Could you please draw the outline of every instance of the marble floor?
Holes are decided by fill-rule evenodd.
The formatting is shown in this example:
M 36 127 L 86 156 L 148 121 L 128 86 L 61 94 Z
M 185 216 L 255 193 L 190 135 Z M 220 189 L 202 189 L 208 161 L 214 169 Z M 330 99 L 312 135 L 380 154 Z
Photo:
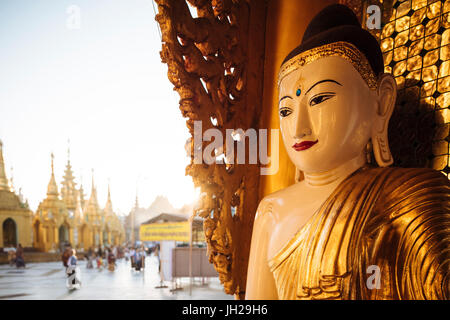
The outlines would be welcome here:
M 37 263 L 28 263 L 25 269 L 17 269 L 8 265 L 0 265 L 0 299 L 29 300 L 39 299 L 52 300 L 137 300 L 145 299 L 150 300 L 233 300 L 233 296 L 225 294 L 218 278 L 209 278 L 202 282 L 200 278 L 195 278 L 191 285 L 190 278 L 179 278 L 176 284 L 172 281 L 166 281 L 167 288 L 154 288 L 160 285 L 160 279 L 158 271 L 158 262 L 156 258 L 149 255 L 146 259 L 146 268 L 139 273 L 131 269 L 130 262 L 123 260 L 117 262 L 116 270 L 112 273 L 106 269 L 86 269 L 86 261 L 79 261 L 82 284 L 81 288 L 76 290 L 68 290 L 65 284 L 66 276 L 61 262 Z

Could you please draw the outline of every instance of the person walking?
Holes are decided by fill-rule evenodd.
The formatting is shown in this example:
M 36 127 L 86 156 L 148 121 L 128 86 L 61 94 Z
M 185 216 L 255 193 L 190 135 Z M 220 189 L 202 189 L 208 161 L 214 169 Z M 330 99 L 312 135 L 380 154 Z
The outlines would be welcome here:
M 145 253 L 142 248 L 137 248 L 134 255 L 135 267 L 136 271 L 139 271 L 144 268 L 145 264 Z
M 24 252 L 23 248 L 21 244 L 19 244 L 16 251 L 16 260 L 15 258 L 16 266 L 17 268 L 21 268 L 21 267 L 25 268 L 24 253 Z
M 65 268 L 69 267 L 68 266 L 68 261 L 71 255 L 71 249 L 70 247 L 66 247 L 63 251 L 62 255 L 61 256 L 62 261 Z
M 145 264 L 146 252 L 144 245 L 143 244 L 140 250 L 141 262 L 141 268 L 143 269 L 145 268 Z
M 104 264 L 104 267 L 107 268 L 108 266 L 108 259 L 110 251 L 111 250 L 107 247 L 105 247 L 104 252 L 103 260 Z
M 157 258 L 158 264 L 158 271 L 160 274 L 161 270 L 161 264 L 159 250 L 159 245 L 156 245 L 154 249 L 154 253 L 153 253 L 156 258 Z
M 124 253 L 125 257 L 125 261 L 128 261 L 130 258 L 130 251 L 128 247 L 126 247 L 124 251 L 125 251 Z
M 68 278 L 67 281 L 67 285 L 69 289 L 72 289 L 79 288 L 81 284 L 81 277 L 79 268 L 77 268 L 77 262 L 76 251 L 71 249 L 68 250 L 69 254 L 69 257 L 67 261 L 67 265 L 66 272 Z
M 11 267 L 15 265 L 16 261 L 16 248 L 10 248 L 8 252 L 8 260 Z
M 93 267 L 94 253 L 91 247 L 90 247 L 87 254 L 87 259 L 88 261 L 86 267 L 88 269 L 93 269 L 94 265 Z
M 129 254 L 130 254 L 131 267 L 134 268 L 135 268 L 136 260 L 136 251 L 134 247 L 132 247 Z
M 98 255 L 97 258 L 96 263 L 97 261 L 97 268 L 100 272 L 103 268 L 103 260 L 101 255 Z
M 115 269 L 115 264 L 116 258 L 112 250 L 109 250 L 108 259 L 108 270 L 110 271 L 114 271 Z

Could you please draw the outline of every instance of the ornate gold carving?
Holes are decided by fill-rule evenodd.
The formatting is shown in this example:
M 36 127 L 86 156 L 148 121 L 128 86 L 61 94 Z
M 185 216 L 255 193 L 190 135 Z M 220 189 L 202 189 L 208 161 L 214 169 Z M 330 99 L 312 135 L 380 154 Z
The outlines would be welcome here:
M 377 78 L 365 56 L 353 45 L 349 43 L 341 41 L 317 47 L 301 53 L 284 63 L 280 70 L 278 78 L 278 87 L 284 77 L 296 69 L 324 57 L 337 56 L 343 58 L 352 64 L 366 82 L 369 88 L 373 90 L 377 88 Z
M 265 17 L 265 5 L 263 1 L 247 0 L 211 0 L 154 0 L 158 5 L 158 14 L 156 18 L 162 31 L 162 47 L 161 56 L 162 62 L 168 64 L 168 77 L 180 97 L 180 108 L 192 137 L 194 133 L 194 120 L 202 121 L 202 131 L 212 128 L 219 129 L 226 138 L 226 129 L 256 129 L 261 108 L 263 64 Z M 253 221 L 258 201 L 259 169 L 257 165 L 216 164 L 193 164 L 193 137 L 190 142 L 191 156 L 191 163 L 186 169 L 186 173 L 192 176 L 195 186 L 201 188 L 203 194 L 200 208 L 196 213 L 205 218 L 204 225 L 205 235 L 208 246 L 209 261 L 214 264 L 226 292 L 243 297 L 245 290 L 247 267 Z M 190 12 L 197 12 L 197 17 L 193 18 Z

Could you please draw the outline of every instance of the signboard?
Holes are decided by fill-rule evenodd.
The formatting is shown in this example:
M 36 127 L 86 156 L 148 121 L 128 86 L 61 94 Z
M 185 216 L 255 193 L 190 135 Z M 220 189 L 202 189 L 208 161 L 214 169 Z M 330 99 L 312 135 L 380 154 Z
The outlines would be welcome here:
M 140 241 L 171 241 L 190 242 L 190 225 L 189 221 L 184 221 L 182 222 L 158 223 L 142 225 L 140 227 Z
M 202 229 L 198 230 L 199 229 L 194 229 L 193 232 L 193 242 L 206 242 L 206 240 L 204 232 Z

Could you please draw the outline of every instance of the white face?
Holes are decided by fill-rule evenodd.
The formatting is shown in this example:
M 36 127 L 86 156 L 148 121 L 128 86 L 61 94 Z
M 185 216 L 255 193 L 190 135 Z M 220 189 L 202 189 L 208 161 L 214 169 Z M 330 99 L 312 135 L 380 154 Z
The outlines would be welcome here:
M 280 126 L 284 143 L 289 156 L 297 168 L 307 173 L 317 173 L 331 170 L 360 155 L 364 150 L 371 136 L 372 127 L 375 122 L 377 99 L 376 92 L 369 89 L 366 83 L 350 62 L 340 57 L 327 57 L 316 60 L 288 74 L 282 81 L 279 88 L 279 104 Z

